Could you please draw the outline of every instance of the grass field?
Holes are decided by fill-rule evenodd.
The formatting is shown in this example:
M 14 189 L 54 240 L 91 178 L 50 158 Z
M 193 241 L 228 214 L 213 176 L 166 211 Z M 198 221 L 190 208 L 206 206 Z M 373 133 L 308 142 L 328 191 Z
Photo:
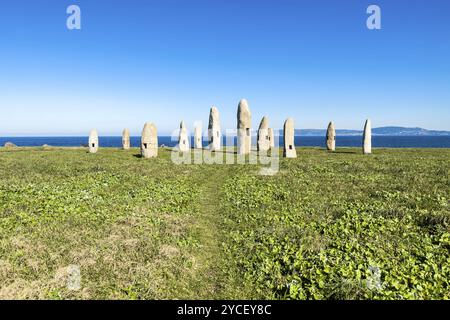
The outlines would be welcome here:
M 281 159 L 279 173 L 272 176 L 261 175 L 258 165 L 174 165 L 170 159 L 170 150 L 161 150 L 158 159 L 137 158 L 138 150 L 101 149 L 98 154 L 89 154 L 83 149 L 22 148 L 10 149 L 0 148 L 0 298 L 79 299 L 369 299 L 450 299 L 450 149 L 375 149 L 371 156 L 363 156 L 360 149 L 344 148 L 332 154 L 317 148 L 298 148 L 298 159 Z M 81 287 L 72 291 L 68 285 L 71 265 L 80 269 Z

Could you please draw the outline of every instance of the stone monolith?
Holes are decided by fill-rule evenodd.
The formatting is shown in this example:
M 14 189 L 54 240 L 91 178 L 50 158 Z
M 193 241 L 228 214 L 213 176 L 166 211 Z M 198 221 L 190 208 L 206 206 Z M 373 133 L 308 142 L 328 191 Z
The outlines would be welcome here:
M 214 106 L 212 106 L 210 110 L 209 122 L 208 127 L 208 131 L 209 149 L 212 151 L 217 151 L 221 150 L 221 131 L 219 113 L 218 109 Z
M 246 99 L 242 99 L 239 103 L 238 107 L 237 118 L 237 130 L 238 154 L 242 155 L 249 154 L 251 150 L 251 114 L 249 108 L 248 103 Z
M 153 123 L 147 122 L 147 124 L 146 122 L 142 131 L 141 142 L 141 147 L 140 145 L 141 153 L 142 157 L 147 158 L 152 158 L 157 157 L 158 153 L 158 142 L 157 129 L 155 125 Z
M 365 123 L 363 135 L 363 154 L 371 154 L 372 152 L 371 147 L 372 149 L 371 142 L 371 123 L 370 119 L 367 119 Z
M 273 128 L 268 128 L 269 142 L 269 146 L 271 149 L 275 147 L 275 141 Z
M 269 122 L 268 118 L 265 116 L 261 119 L 260 125 L 258 130 L 257 139 L 257 150 L 260 151 L 266 151 L 270 149 L 270 140 L 268 126 L 269 126 Z
M 203 148 L 202 141 L 202 128 L 201 124 L 197 124 L 194 128 L 194 147 L 197 149 L 201 149 Z
M 180 126 L 179 139 L 178 143 L 179 149 L 179 151 L 184 152 L 185 152 L 189 151 L 190 148 L 189 143 L 189 139 L 186 126 L 184 122 L 185 121 L 181 121 Z
M 287 158 L 296 158 L 297 156 L 294 141 L 295 132 L 294 125 L 294 120 L 291 118 L 289 118 L 285 121 L 284 126 L 284 147 L 283 156 Z
M 122 135 L 122 146 L 123 150 L 127 150 L 130 149 L 130 134 L 129 129 L 124 129 Z
M 97 131 L 95 129 L 91 131 L 89 137 L 89 153 L 95 153 L 98 151 L 99 145 L 99 140 Z
M 331 151 L 335 151 L 336 136 L 334 123 L 331 121 L 328 126 L 326 136 L 326 142 L 327 150 Z

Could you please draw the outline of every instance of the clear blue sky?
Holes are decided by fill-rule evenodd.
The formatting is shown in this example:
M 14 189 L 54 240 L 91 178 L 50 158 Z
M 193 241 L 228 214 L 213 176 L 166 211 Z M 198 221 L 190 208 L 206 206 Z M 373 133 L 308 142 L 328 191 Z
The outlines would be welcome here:
M 286 117 L 293 117 L 297 128 L 325 128 L 329 120 L 334 120 L 338 128 L 361 129 L 366 118 L 370 117 L 374 127 L 388 125 L 417 126 L 433 129 L 450 130 L 450 0 L 370 0 L 296 0 L 249 1 L 239 0 L 1 0 L 0 8 L 0 135 L 87 135 L 91 128 L 97 128 L 101 135 L 119 135 L 124 127 L 130 128 L 132 134 L 139 134 L 145 121 L 153 121 L 158 127 L 160 135 L 175 130 L 182 119 L 192 128 L 194 121 L 201 120 L 206 127 L 210 105 L 219 107 L 223 128 L 235 128 L 237 103 L 242 97 L 248 99 L 253 116 L 253 125 L 257 126 L 262 116 L 267 115 L 273 128 L 281 128 Z M 366 28 L 366 8 L 371 4 L 380 5 L 382 12 L 382 30 L 371 31 Z M 73 3 L 79 5 L 82 13 L 82 30 L 66 29 L 66 8 Z

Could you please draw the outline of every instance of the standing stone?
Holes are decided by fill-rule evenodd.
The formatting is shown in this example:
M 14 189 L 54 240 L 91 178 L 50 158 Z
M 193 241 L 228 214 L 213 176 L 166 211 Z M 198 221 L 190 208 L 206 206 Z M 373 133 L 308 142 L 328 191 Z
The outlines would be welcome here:
M 294 141 L 295 130 L 294 127 L 294 120 L 291 118 L 289 118 L 285 121 L 284 126 L 284 149 L 283 156 L 287 158 L 296 158 L 297 156 Z
M 275 145 L 274 132 L 272 128 L 270 128 L 268 129 L 269 141 L 269 146 L 271 149 L 275 147 Z
M 190 148 L 189 143 L 189 138 L 187 133 L 187 129 L 185 124 L 184 121 L 181 121 L 180 125 L 179 140 L 178 144 L 179 146 L 179 151 L 184 152 L 188 152 Z
M 328 126 L 326 136 L 326 140 L 327 150 L 331 151 L 335 151 L 336 136 L 334 123 L 331 121 Z
M 141 142 L 141 153 L 142 157 L 147 158 L 152 158 L 157 157 L 158 153 L 158 143 L 157 130 L 156 126 L 152 123 L 148 122 L 147 123 L 146 122 L 142 131 Z
M 371 154 L 372 152 L 371 147 L 372 149 L 371 142 L 371 123 L 370 119 L 367 119 L 365 123 L 363 135 L 363 154 Z
M 270 148 L 270 139 L 268 130 L 269 122 L 268 118 L 264 116 L 261 121 L 260 124 L 258 131 L 257 138 L 257 150 L 260 151 L 268 151 Z
M 242 99 L 239 103 L 238 107 L 237 118 L 238 150 L 238 154 L 242 155 L 249 154 L 251 150 L 251 114 L 249 108 L 248 103 L 246 99 Z
M 99 145 L 99 140 L 97 130 L 96 131 L 95 129 L 91 131 L 89 137 L 89 153 L 95 153 L 98 151 Z
M 124 129 L 122 135 L 122 146 L 123 150 L 129 150 L 130 148 L 130 134 L 129 129 Z
M 209 122 L 208 127 L 208 131 L 209 149 L 212 151 L 220 151 L 221 149 L 221 131 L 220 124 L 219 113 L 218 109 L 214 106 L 212 106 L 210 110 Z
M 201 149 L 203 148 L 202 143 L 202 128 L 201 124 L 197 124 L 194 128 L 194 145 L 196 149 Z

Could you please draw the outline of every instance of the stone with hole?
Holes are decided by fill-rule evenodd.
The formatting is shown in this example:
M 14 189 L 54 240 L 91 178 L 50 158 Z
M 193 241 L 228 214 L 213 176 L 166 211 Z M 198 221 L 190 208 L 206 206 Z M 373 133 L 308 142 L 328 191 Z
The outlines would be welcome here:
M 209 150 L 214 151 L 220 151 L 221 149 L 221 131 L 219 113 L 218 109 L 214 106 L 212 106 L 210 110 L 208 129 Z
M 97 129 L 96 131 L 95 129 L 91 131 L 89 137 L 89 153 L 97 153 L 99 146 L 99 141 Z
M 188 152 L 190 149 L 189 137 L 188 135 L 187 128 L 184 121 L 181 121 L 180 126 L 179 136 L 178 143 L 178 147 L 180 152 Z
M 294 120 L 291 118 L 289 118 L 285 121 L 284 126 L 284 143 L 283 156 L 286 158 L 296 158 L 297 156 L 294 141 L 295 132 L 294 125 Z
M 201 149 L 203 148 L 202 141 L 202 125 L 200 124 L 196 124 L 196 125 L 194 128 L 194 145 L 195 149 Z
M 157 129 L 155 125 L 153 123 L 147 122 L 144 126 L 141 137 L 141 143 L 140 148 L 142 157 L 147 158 L 153 158 L 157 157 L 158 153 L 158 142 Z
M 269 142 L 269 146 L 272 150 L 275 146 L 275 141 L 273 128 L 268 128 Z
M 258 129 L 257 140 L 257 148 L 258 152 L 265 152 L 269 150 L 270 148 L 269 124 L 269 119 L 265 116 L 264 116 L 261 121 Z

